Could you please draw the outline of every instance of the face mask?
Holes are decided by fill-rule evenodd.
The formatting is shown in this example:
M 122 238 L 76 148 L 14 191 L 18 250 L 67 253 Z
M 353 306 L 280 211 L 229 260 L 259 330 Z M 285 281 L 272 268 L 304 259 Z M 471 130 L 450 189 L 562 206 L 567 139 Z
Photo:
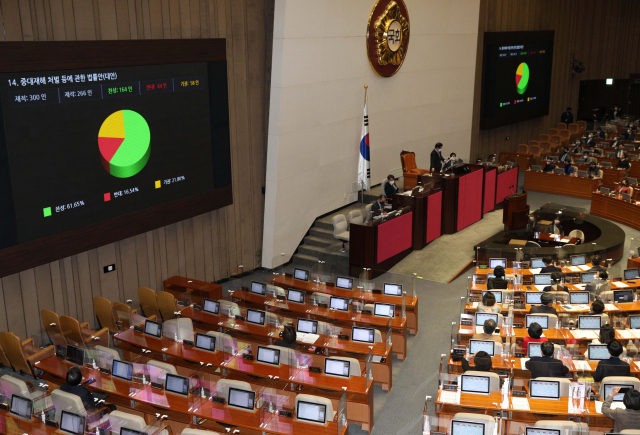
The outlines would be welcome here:
M 391 179 L 388 183 L 391 185 L 394 185 L 394 181 L 392 180 Z
M 535 219 L 532 215 L 530 218 L 530 222 L 531 220 L 533 222 Z
M 560 224 L 560 221 L 556 221 L 558 220 L 554 221 L 554 223 L 556 226 Z

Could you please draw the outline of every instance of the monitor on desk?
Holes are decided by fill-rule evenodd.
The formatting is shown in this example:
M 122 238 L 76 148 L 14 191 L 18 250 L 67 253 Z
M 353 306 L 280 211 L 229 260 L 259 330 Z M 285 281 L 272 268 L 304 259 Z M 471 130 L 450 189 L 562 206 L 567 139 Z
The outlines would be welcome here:
M 494 269 L 498 266 L 502 266 L 505 270 L 507 267 L 507 259 L 505 258 L 490 258 L 489 263 L 489 269 Z
M 544 263 L 542 258 L 531 258 L 531 268 L 535 269 L 540 268 L 546 267 L 546 265 Z
M 499 319 L 499 315 L 496 313 L 477 313 L 476 311 L 475 316 L 475 325 L 478 326 L 483 326 L 486 321 L 490 319 L 494 320 L 497 326 Z
M 336 282 L 336 287 L 339 288 L 343 289 L 352 290 L 353 288 L 353 280 L 352 278 L 342 277 L 338 276 Z
M 265 295 L 266 293 L 266 284 L 253 281 L 252 281 L 250 289 L 250 292 L 256 294 L 261 295 Z
M 587 178 L 588 176 L 588 175 L 587 171 L 578 170 L 578 176 L 580 177 Z
M 216 341 L 216 337 L 200 333 L 196 333 L 195 347 L 198 349 L 207 351 L 211 352 L 215 352 Z
M 486 291 L 482 291 L 482 298 L 484 299 L 485 294 L 490 293 L 491 293 L 495 296 L 496 302 L 497 303 L 499 304 L 502 303 L 503 297 L 503 293 L 502 291 L 494 290 L 484 290 Z
M 341 311 L 348 311 L 349 309 L 349 299 L 347 298 L 338 297 L 334 296 L 330 296 L 330 308 Z
M 352 341 L 357 342 L 373 344 L 375 341 L 375 329 L 371 328 L 358 327 L 354 326 L 352 329 L 352 335 L 351 337 Z
M 82 366 L 84 363 L 84 358 L 85 354 L 84 349 L 72 345 L 68 345 L 66 351 L 66 361 L 76 365 Z
M 485 424 L 483 423 L 472 422 L 452 420 L 451 427 L 450 435 L 485 435 Z
M 573 291 L 569 292 L 569 303 L 572 304 L 589 304 L 590 302 L 590 293 L 587 291 Z
M 315 423 L 326 424 L 326 405 L 322 404 L 303 401 L 301 400 L 297 401 L 296 419 Z
M 294 278 L 300 280 L 304 281 L 308 281 L 309 277 L 309 271 L 307 270 L 295 268 L 294 271 Z
M 537 380 L 531 379 L 529 386 L 529 398 L 548 399 L 560 399 L 560 381 L 541 380 Z
M 33 409 L 33 400 L 18 395 L 13 393 L 11 400 L 11 404 L 10 413 L 18 417 L 29 421 L 32 419 Z
M 313 320 L 298 318 L 297 321 L 297 331 L 305 333 L 317 334 L 318 328 L 318 320 Z
M 570 258 L 572 267 L 573 266 L 577 266 L 586 265 L 586 256 L 584 255 L 571 255 Z
M 247 312 L 246 321 L 249 323 L 260 325 L 262 326 L 265 325 L 265 321 L 266 313 L 263 311 L 248 309 Z
M 597 272 L 583 272 L 579 275 L 581 275 L 581 283 L 586 284 L 593 282 L 596 278 Z
M 280 350 L 273 348 L 261 346 L 258 346 L 257 361 L 262 363 L 279 366 L 280 364 Z
M 402 296 L 403 286 L 402 284 L 384 283 L 384 287 L 383 292 L 385 295 L 392 296 Z
M 144 333 L 147 335 L 157 338 L 161 338 L 162 334 L 162 325 L 161 323 L 148 320 L 145 321 Z
M 578 329 L 586 329 L 593 330 L 601 328 L 601 322 L 602 318 L 599 316 L 580 315 L 578 318 L 579 319 L 578 324 Z
M 527 355 L 529 358 L 536 357 L 543 357 L 541 349 L 542 342 L 529 342 L 527 346 L 528 346 L 527 351 Z
M 541 297 L 544 292 L 536 291 L 534 292 L 525 292 L 525 301 L 527 305 L 541 305 Z
M 543 330 L 548 329 L 548 325 L 549 317 L 545 315 L 530 314 L 526 314 L 528 315 L 525 315 L 525 327 L 528 328 L 533 323 L 538 323 L 541 327 Z
M 605 161 L 601 162 L 600 162 L 602 167 L 605 168 L 611 168 L 612 166 L 612 162 L 608 162 Z M 602 191 L 602 188 L 601 189 Z
M 561 430 L 557 429 L 549 429 L 538 427 L 526 427 L 525 430 L 525 435 L 561 435 Z
M 611 190 L 609 189 L 611 188 L 602 187 L 602 185 L 599 189 L 600 193 L 605 195 L 609 195 Z
M 630 195 L 625 193 L 621 193 L 621 198 L 625 201 L 629 201 L 627 202 L 631 201 L 631 197 Z
M 495 356 L 495 340 L 483 340 L 469 339 L 469 354 L 475 354 L 480 351 L 484 351 L 491 356 Z
M 535 274 L 534 277 L 534 285 L 538 285 L 545 286 L 551 285 L 551 274 Z
M 334 376 L 345 377 L 349 378 L 350 374 L 350 362 L 342 360 L 330 358 L 325 358 L 325 374 Z
M 130 381 L 132 380 L 133 370 L 133 365 L 130 363 L 117 360 L 113 360 L 112 372 L 112 376 L 118 378 L 125 380 Z
M 255 398 L 256 392 L 230 387 L 228 395 L 228 405 L 234 407 L 246 410 L 254 411 Z
M 377 301 L 374 305 L 374 316 L 385 317 L 393 318 L 395 315 L 395 304 L 377 303 Z
M 623 290 L 613 290 L 613 302 L 616 303 L 629 303 L 634 301 L 634 295 L 633 290 L 627 289 Z
M 218 315 L 220 306 L 219 302 L 214 300 L 204 298 L 203 310 L 208 313 Z
M 63 410 L 61 414 L 60 427 L 61 432 L 72 435 L 84 435 L 85 431 L 85 425 L 86 417 L 81 415 L 76 414 Z
M 603 398 L 604 397 L 608 397 L 611 393 L 612 390 L 617 387 L 625 388 L 634 389 L 634 385 L 628 384 L 611 384 L 607 383 L 604 387 L 605 389 Z M 624 393 L 619 393 L 613 397 L 613 401 L 622 402 L 624 397 Z
M 624 279 L 625 281 L 629 280 L 640 279 L 640 269 L 638 268 L 633 268 L 631 269 L 625 269 L 624 272 Z
M 588 344 L 587 360 L 606 360 L 610 358 L 610 354 L 607 348 L 607 345 L 599 344 Z
M 305 298 L 306 292 L 300 290 L 289 288 L 288 290 L 287 297 L 287 301 L 295 303 L 305 304 Z
M 554 168 L 554 172 L 557 174 L 563 175 L 564 173 L 564 168 Z
M 490 394 L 490 376 L 463 375 L 460 376 L 461 380 L 461 391 L 467 393 L 486 394 Z
M 174 375 L 170 373 L 166 373 L 166 383 L 165 387 L 166 391 L 172 393 L 181 395 L 188 396 L 189 386 L 189 378 L 182 376 Z
M 632 329 L 640 329 L 640 315 L 629 315 L 629 328 Z

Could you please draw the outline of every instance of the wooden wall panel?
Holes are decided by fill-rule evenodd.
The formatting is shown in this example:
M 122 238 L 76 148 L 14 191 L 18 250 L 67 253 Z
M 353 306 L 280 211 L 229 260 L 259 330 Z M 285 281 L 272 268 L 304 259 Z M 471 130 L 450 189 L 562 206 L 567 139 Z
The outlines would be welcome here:
M 521 0 L 515 1 L 481 0 L 476 70 L 471 152 L 472 158 L 486 158 L 490 154 L 506 151 L 514 151 L 519 143 L 525 143 L 556 126 L 565 107 L 572 106 L 575 117 L 578 107 L 579 85 L 581 80 L 589 80 L 610 78 L 619 79 L 628 78 L 630 73 L 640 73 L 640 5 L 635 0 L 611 0 L 604 2 L 596 0 Z M 487 131 L 479 131 L 483 48 L 483 32 L 504 31 L 526 31 L 530 30 L 555 30 L 555 39 L 549 116 L 535 119 Z M 583 62 L 587 71 L 580 74 L 571 74 L 573 57 Z
M 240 264 L 247 271 L 259 266 L 262 241 L 263 195 L 269 98 L 274 0 L 0 0 L 0 18 L 3 28 L 0 40 L 76 40 L 121 39 L 225 38 L 227 42 L 232 165 L 234 205 L 199 216 L 12 275 L 0 278 L 0 330 L 11 330 L 23 338 L 41 331 L 39 309 L 46 307 L 62 315 L 69 315 L 98 327 L 92 307 L 94 296 L 103 296 L 113 301 L 131 299 L 137 302 L 137 286 L 146 286 L 160 290 L 164 279 L 179 273 L 210 282 L 238 273 Z M 116 271 L 105 274 L 102 267 L 116 263 Z

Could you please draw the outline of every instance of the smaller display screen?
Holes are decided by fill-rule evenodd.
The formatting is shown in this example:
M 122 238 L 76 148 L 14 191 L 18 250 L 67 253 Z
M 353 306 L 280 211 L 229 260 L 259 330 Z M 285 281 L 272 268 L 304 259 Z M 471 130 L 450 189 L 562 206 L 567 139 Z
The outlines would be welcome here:
M 298 318 L 297 321 L 297 331 L 300 332 L 308 333 L 317 334 L 318 325 L 318 321 Z
M 353 327 L 352 330 L 352 341 L 367 343 L 374 343 L 375 339 L 375 330 L 371 328 Z
M 633 290 L 615 290 L 614 289 L 613 294 L 614 303 L 628 303 L 633 302 L 634 297 Z
M 475 423 L 471 422 L 457 421 L 453 420 L 451 427 L 451 435 L 484 435 L 485 425 L 482 423 Z
M 538 268 L 542 268 L 546 266 L 544 263 L 542 258 L 531 258 L 531 268 L 537 269 Z
M 255 401 L 255 392 L 233 388 L 229 388 L 228 405 L 244 409 L 253 410 Z
M 630 329 L 640 329 L 640 315 L 630 315 L 629 317 L 629 321 Z
M 343 377 L 350 377 L 350 362 L 348 361 L 341 360 L 329 358 L 325 358 L 325 374 Z
M 287 300 L 290 302 L 299 303 L 304 303 L 305 301 L 305 292 L 300 290 L 293 289 L 289 289 L 288 292 L 287 296 Z
M 543 398 L 560 399 L 560 386 L 558 381 L 546 381 L 530 380 L 530 398 Z
M 534 276 L 534 285 L 551 285 L 551 274 L 537 274 L 535 275 Z
M 393 318 L 395 315 L 395 305 L 393 304 L 375 303 L 374 306 L 374 316 L 388 317 Z
M 483 326 L 487 320 L 491 319 L 495 321 L 497 325 L 499 319 L 498 314 L 494 313 L 476 313 L 475 316 L 475 325 L 478 326 Z
M 330 307 L 333 309 L 343 311 L 348 311 L 349 307 L 349 299 L 345 298 L 335 297 L 331 297 L 330 300 Z
M 578 292 L 571 292 L 569 293 L 570 297 L 570 304 L 589 304 L 590 300 L 590 293 L 588 292 L 576 291 Z
M 263 325 L 265 324 L 265 312 L 263 311 L 254 310 L 248 309 L 247 311 L 247 315 L 246 319 L 248 323 Z
M 257 282 L 252 282 L 251 285 L 250 292 L 256 294 L 261 295 L 265 295 L 266 291 L 266 284 Z
M 463 392 L 488 394 L 490 391 L 490 378 L 486 376 L 461 375 L 461 391 Z
M 552 429 L 544 429 L 533 427 L 526 427 L 526 430 L 525 435 L 561 435 L 561 431 L 560 430 Z
M 624 270 L 624 280 L 628 280 L 639 279 L 640 277 L 640 269 L 636 268 L 632 269 L 628 269 Z
M 601 329 L 601 316 L 579 316 L 579 324 L 578 329 Z
M 384 283 L 384 288 L 383 292 L 385 295 L 394 296 L 401 296 L 402 294 L 403 286 L 400 284 Z
M 503 297 L 503 292 L 501 291 L 492 290 L 490 291 L 483 291 L 482 294 L 483 299 L 484 297 L 487 293 L 492 293 L 494 296 L 496 300 L 496 303 L 502 303 Z
M 298 401 L 296 415 L 297 419 L 302 420 L 325 424 L 326 420 L 326 405 L 301 401 Z
M 527 355 L 529 358 L 534 357 L 543 357 L 542 353 L 541 348 L 542 343 L 529 342 L 528 344 L 528 348 Z
M 573 266 L 577 266 L 586 265 L 586 256 L 584 255 L 572 255 L 570 258 L 572 267 Z
M 610 358 L 610 354 L 607 348 L 607 345 L 597 345 L 590 344 L 588 347 L 588 360 L 605 360 Z
M 492 340 L 478 340 L 471 339 L 469 342 L 469 354 L 475 354 L 480 351 L 484 351 L 491 356 L 495 356 L 495 342 Z
M 132 364 L 123 361 L 113 360 L 112 375 L 118 378 L 130 381 L 132 380 L 133 367 Z
M 60 427 L 61 431 L 68 434 L 77 435 L 83 435 L 85 427 L 85 417 L 80 415 L 74 414 L 66 411 L 62 411 L 61 418 Z
M 151 336 L 158 338 L 160 338 L 162 334 L 162 324 L 148 320 L 146 321 L 145 322 L 145 326 L 144 333 Z
M 189 378 L 168 373 L 166 375 L 166 391 L 178 394 L 188 396 Z
M 298 268 L 294 269 L 294 278 L 300 280 L 304 281 L 308 281 L 309 275 L 309 270 L 297 269 Z
M 195 347 L 199 349 L 208 351 L 215 352 L 216 341 L 216 337 L 200 333 L 196 333 L 196 338 Z
M 121 428 L 120 435 L 145 435 L 145 433 L 140 431 L 134 430 L 133 429 Z
M 31 420 L 32 416 L 33 408 L 33 401 L 29 399 L 14 394 L 12 395 L 10 413 L 24 419 Z
M 526 292 L 525 295 L 526 304 L 531 305 L 541 305 L 541 297 L 543 293 L 544 292 Z
M 489 269 L 494 269 L 498 266 L 501 266 L 506 269 L 507 267 L 507 259 L 505 258 L 491 258 L 489 261 Z
M 353 287 L 353 279 L 351 278 L 339 277 L 338 275 L 336 283 L 336 287 L 351 290 Z
M 84 363 L 84 349 L 79 348 L 71 345 L 67 345 L 66 360 L 74 364 L 82 366 Z
M 612 390 L 617 387 L 634 389 L 634 385 L 614 384 L 605 384 L 604 389 L 604 396 L 605 398 L 609 396 L 610 395 Z M 624 393 L 619 393 L 613 397 L 613 401 L 615 401 L 622 402 L 624 397 Z
M 528 327 L 533 323 L 539 323 L 543 330 L 544 329 L 548 329 L 548 321 L 549 317 L 548 316 L 540 315 L 527 315 L 525 316 L 526 324 L 526 328 L 530 328 Z
M 257 361 L 268 364 L 275 365 L 280 365 L 280 350 L 268 347 L 258 346 Z
M 581 273 L 581 283 L 586 284 L 593 282 L 596 278 L 596 273 L 594 272 L 584 272 L 586 273 Z
M 203 310 L 206 312 L 213 314 L 219 314 L 219 310 L 220 306 L 219 302 L 209 299 L 205 299 L 204 301 L 204 305 Z

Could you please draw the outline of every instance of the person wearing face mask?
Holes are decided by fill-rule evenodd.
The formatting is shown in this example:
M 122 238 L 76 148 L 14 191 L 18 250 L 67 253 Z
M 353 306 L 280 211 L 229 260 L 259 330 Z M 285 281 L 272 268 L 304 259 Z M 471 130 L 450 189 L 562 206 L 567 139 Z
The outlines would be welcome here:
M 619 135 L 618 134 L 613 142 L 612 140 L 611 147 L 612 149 L 616 150 L 616 152 L 623 149 L 622 146 L 623 140 L 621 136 Z M 620 158 L 618 157 L 620 156 L 616 155 L 617 158 Z
M 450 168 L 456 165 L 457 161 L 457 157 L 455 153 L 452 152 L 447 162 L 444 164 L 443 171 L 445 171 Z
M 590 150 L 586 150 L 585 148 L 583 155 L 583 159 L 585 163 L 585 164 L 589 164 L 593 162 L 596 163 L 597 163 L 597 159 L 594 158 L 590 156 Z
M 430 168 L 431 172 L 442 172 L 442 165 L 445 159 L 443 158 L 441 152 L 444 144 L 438 142 L 435 146 L 431 153 L 430 158 Z
M 534 214 L 529 214 L 527 223 L 526 230 L 528 232 L 535 232 L 537 224 L 536 219 Z
M 587 172 L 588 178 L 592 178 L 595 179 L 600 178 L 600 172 L 595 162 L 592 161 L 589 165 Z
M 595 147 L 596 143 L 596 141 L 593 133 L 590 133 L 587 138 L 585 142 L 585 146 L 588 148 L 593 147 Z
M 628 128 L 626 134 L 625 132 L 624 139 L 627 141 L 633 141 L 635 140 L 635 136 L 634 132 L 632 128 Z
M 390 174 L 387 178 L 387 182 L 385 186 L 385 192 L 384 192 L 387 199 L 392 199 L 395 194 L 398 193 L 398 188 L 395 184 L 395 178 L 394 176 Z
M 385 208 L 384 210 L 385 204 L 385 200 L 386 198 L 384 194 L 381 194 L 373 204 L 371 210 L 374 216 L 382 214 L 384 216 L 386 215 Z
M 578 154 L 582 154 L 584 149 L 583 146 L 583 144 L 581 140 L 576 140 L 574 147 L 571 151 L 574 155 Z
M 545 165 L 543 169 L 543 172 L 554 172 L 554 171 L 556 167 L 553 161 L 549 160 L 546 160 Z
M 569 152 L 569 148 L 568 147 L 564 147 L 563 150 L 558 159 L 559 162 L 564 162 L 571 159 L 571 156 Z
M 618 159 L 622 158 L 625 154 L 625 152 L 623 146 L 623 141 L 621 137 L 620 139 L 614 142 L 615 144 L 616 142 L 615 149 L 616 149 L 615 154 L 615 158 L 619 158 Z
M 622 111 L 620 107 L 616 105 L 615 105 L 612 111 L 611 112 L 611 119 L 614 119 L 622 117 Z
M 595 133 L 594 132 L 594 137 L 597 139 L 605 139 L 606 137 L 606 136 L 605 132 L 603 132 L 601 127 L 598 127 Z
M 562 236 L 564 235 L 563 228 L 560 222 L 560 219 L 557 215 L 554 219 L 554 221 L 550 226 L 549 224 L 549 229 L 548 233 L 552 234 L 556 234 Z
M 637 131 L 637 126 L 635 126 L 633 121 L 629 123 L 628 128 L 632 130 L 631 131 L 635 134 Z
M 571 161 L 567 161 L 563 167 L 565 175 L 573 175 L 576 173 L 576 169 L 572 166 L 572 162 Z
M 631 194 L 631 189 L 629 184 L 628 179 L 624 178 L 621 182 L 616 188 L 614 192 L 614 193 L 618 194 L 622 194 L 623 193 L 629 195 Z
M 620 170 L 624 170 L 628 171 L 630 168 L 630 163 L 627 159 L 627 155 L 625 152 L 620 159 L 616 166 L 616 168 Z

